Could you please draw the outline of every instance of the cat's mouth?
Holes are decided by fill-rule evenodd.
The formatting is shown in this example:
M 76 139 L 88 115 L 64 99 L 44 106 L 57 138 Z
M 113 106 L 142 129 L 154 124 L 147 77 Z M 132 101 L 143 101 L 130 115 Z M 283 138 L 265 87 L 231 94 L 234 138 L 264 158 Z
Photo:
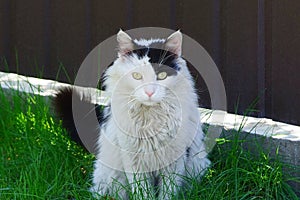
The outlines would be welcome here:
M 154 106 L 159 104 L 160 103 L 155 101 L 148 99 L 150 100 L 147 100 L 140 103 L 144 105 L 147 106 Z
M 133 106 L 131 105 L 137 104 L 135 105 L 146 106 L 156 106 L 160 104 L 163 100 L 163 99 L 155 97 L 155 98 L 150 97 L 146 98 L 145 98 L 133 97 L 135 98 L 130 98 L 128 101 L 128 105 Z

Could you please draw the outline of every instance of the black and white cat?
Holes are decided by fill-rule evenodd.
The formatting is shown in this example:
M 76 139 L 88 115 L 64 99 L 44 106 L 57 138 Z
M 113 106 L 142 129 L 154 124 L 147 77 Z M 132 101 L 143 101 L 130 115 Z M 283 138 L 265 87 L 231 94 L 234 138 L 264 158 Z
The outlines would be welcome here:
M 200 118 L 198 110 L 197 98 L 192 77 L 187 67 L 186 61 L 181 57 L 182 47 L 182 35 L 180 31 L 175 32 L 166 39 L 134 40 L 121 29 L 117 35 L 118 47 L 118 57 L 105 73 L 104 85 L 107 93 L 110 97 L 110 105 L 103 110 L 104 121 L 100 121 L 99 131 L 98 146 L 94 167 L 92 192 L 102 195 L 118 196 L 123 199 L 129 199 L 128 193 L 122 186 L 130 184 L 132 192 L 141 195 L 146 199 L 152 199 L 156 197 L 160 199 L 169 199 L 176 194 L 184 183 L 184 177 L 191 176 L 202 176 L 210 164 L 204 144 L 204 135 L 201 128 Z M 63 100 L 65 90 L 61 90 L 58 94 L 55 103 L 61 116 L 70 116 L 70 110 L 66 109 Z

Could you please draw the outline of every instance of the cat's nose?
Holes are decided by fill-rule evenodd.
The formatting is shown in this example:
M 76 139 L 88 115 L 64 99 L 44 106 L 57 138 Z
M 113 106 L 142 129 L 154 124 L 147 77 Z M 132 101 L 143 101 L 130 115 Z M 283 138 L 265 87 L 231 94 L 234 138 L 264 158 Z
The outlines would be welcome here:
M 145 93 L 146 93 L 148 97 L 150 97 L 155 93 L 152 91 L 145 91 Z

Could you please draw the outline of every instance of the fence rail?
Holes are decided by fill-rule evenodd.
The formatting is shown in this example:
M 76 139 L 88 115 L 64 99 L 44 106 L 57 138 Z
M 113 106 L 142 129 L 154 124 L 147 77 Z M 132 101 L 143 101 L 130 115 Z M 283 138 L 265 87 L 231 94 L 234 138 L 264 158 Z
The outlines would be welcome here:
M 210 54 L 221 72 L 225 85 L 227 94 L 229 111 L 243 113 L 258 96 L 259 101 L 256 107 L 259 111 L 256 115 L 294 124 L 300 124 L 300 81 L 299 77 L 300 64 L 300 1 L 296 0 L 284 1 L 260 0 L 200 0 L 189 1 L 177 0 L 171 0 L 167 1 L 153 0 L 149 2 L 129 0 L 124 1 L 110 0 L 80 0 L 75 2 L 71 0 L 33 0 L 29 1 L 7 0 L 0 0 L 0 51 L 1 61 L 0 70 L 9 71 L 32 76 L 40 76 L 67 82 L 73 80 L 80 65 L 87 54 L 99 43 L 117 32 L 119 28 L 128 29 L 147 26 L 162 27 L 176 29 L 180 28 L 183 32 L 198 41 Z M 200 102 L 203 107 L 210 107 L 209 94 L 203 81 L 199 79 L 197 83 L 201 98 Z M 65 69 L 68 75 L 64 74 Z

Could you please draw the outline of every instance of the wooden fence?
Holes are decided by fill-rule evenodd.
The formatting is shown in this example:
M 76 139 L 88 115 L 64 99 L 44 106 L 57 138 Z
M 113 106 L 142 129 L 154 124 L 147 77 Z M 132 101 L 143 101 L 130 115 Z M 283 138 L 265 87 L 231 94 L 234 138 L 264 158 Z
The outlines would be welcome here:
M 259 111 L 256 115 L 294 124 L 300 124 L 300 80 L 299 76 L 300 70 L 300 0 L 283 1 L 271 0 L 195 0 L 188 1 L 180 0 L 154 0 L 150 1 L 118 0 L 76 0 L 32 0 L 28 1 L 16 0 L 0 0 L 0 49 L 1 63 L 0 70 L 9 71 L 32 76 L 40 76 L 67 82 L 73 80 L 80 65 L 87 54 L 99 43 L 115 33 L 121 28 L 125 30 L 137 27 L 162 27 L 174 29 L 180 28 L 183 32 L 198 41 L 210 54 L 221 72 L 226 88 L 229 111 L 243 113 L 258 96 L 259 101 L 256 107 Z M 202 107 L 210 107 L 209 93 L 201 81 L 198 85 L 200 92 Z M 69 77 L 64 74 L 63 69 L 67 71 Z

